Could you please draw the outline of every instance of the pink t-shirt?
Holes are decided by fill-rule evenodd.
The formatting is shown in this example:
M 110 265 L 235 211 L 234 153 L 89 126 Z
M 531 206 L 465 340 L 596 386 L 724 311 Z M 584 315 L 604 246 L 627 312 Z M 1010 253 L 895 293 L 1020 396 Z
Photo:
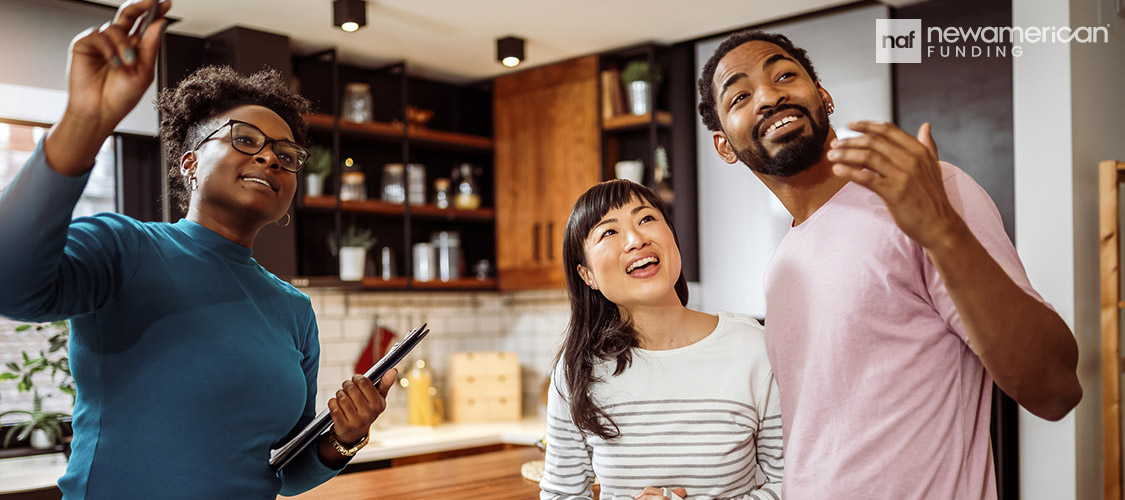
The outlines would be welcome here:
M 765 277 L 767 350 L 781 394 L 786 470 L 782 483 L 785 500 L 818 500 L 827 498 L 932 499 L 993 499 L 997 498 L 989 435 L 992 380 L 976 355 L 954 305 L 937 272 L 921 247 L 897 227 L 883 201 L 874 193 L 855 183 L 846 185 L 802 224 L 790 229 L 773 257 Z M 983 245 L 1020 287 L 1042 302 L 1031 286 L 994 205 L 983 189 L 958 167 L 942 162 L 947 195 Z

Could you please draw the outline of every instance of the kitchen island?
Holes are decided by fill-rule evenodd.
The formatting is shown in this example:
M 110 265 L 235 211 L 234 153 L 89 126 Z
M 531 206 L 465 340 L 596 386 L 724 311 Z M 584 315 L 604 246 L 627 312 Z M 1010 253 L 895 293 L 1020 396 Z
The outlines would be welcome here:
M 521 466 L 524 462 L 543 459 L 543 453 L 535 447 L 521 447 L 513 449 L 451 459 L 432 461 L 369 471 L 341 475 L 310 491 L 295 497 L 278 497 L 305 500 L 378 500 L 383 499 L 406 500 L 440 499 L 449 500 L 472 499 L 507 500 L 525 500 L 539 498 L 538 484 L 521 477 Z

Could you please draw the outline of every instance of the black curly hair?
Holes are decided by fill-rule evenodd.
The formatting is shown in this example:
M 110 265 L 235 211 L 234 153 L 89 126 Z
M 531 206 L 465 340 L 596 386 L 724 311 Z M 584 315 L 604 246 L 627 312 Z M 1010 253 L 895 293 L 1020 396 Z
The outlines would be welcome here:
M 814 82 L 820 81 L 806 51 L 797 47 L 784 35 L 759 31 L 744 31 L 732 35 L 719 46 L 705 64 L 698 81 L 698 88 L 700 95 L 700 101 L 698 109 L 704 125 L 711 131 L 721 131 L 722 127 L 718 114 L 715 99 L 715 89 L 712 81 L 719 62 L 730 51 L 746 43 L 753 41 L 765 41 L 778 46 L 802 65 Z
M 206 129 L 209 121 L 222 113 L 243 105 L 259 105 L 274 111 L 288 124 L 297 143 L 306 145 L 308 125 L 303 116 L 310 111 L 310 102 L 303 97 L 290 91 L 285 80 L 277 70 L 266 69 L 253 74 L 248 77 L 238 73 L 228 66 L 207 66 L 199 69 L 184 79 L 175 87 L 161 90 L 156 102 L 160 117 L 160 137 L 165 146 L 169 178 L 170 194 L 184 211 L 188 209 L 189 196 L 187 184 L 180 171 L 180 161 L 184 153 L 211 131 Z

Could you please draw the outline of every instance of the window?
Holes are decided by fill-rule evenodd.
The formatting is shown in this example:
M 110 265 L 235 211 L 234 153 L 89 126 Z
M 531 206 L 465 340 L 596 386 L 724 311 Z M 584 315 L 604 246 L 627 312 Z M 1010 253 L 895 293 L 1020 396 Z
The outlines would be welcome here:
M 87 216 L 102 212 L 116 212 L 116 154 L 112 135 L 103 144 L 95 160 L 95 164 L 86 187 L 73 212 L 72 217 Z M 48 130 L 47 126 L 0 121 L 0 192 L 6 189 L 24 165 Z

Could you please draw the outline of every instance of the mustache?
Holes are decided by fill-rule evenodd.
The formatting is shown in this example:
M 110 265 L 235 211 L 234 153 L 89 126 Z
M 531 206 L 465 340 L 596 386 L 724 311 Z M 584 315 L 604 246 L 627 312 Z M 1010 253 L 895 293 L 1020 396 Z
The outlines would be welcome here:
M 755 125 L 752 134 L 752 139 L 756 141 L 760 140 L 760 132 L 763 124 L 779 113 L 789 110 L 796 110 L 802 113 L 811 119 L 812 115 L 810 111 L 806 107 L 795 104 L 781 104 L 774 108 Z

